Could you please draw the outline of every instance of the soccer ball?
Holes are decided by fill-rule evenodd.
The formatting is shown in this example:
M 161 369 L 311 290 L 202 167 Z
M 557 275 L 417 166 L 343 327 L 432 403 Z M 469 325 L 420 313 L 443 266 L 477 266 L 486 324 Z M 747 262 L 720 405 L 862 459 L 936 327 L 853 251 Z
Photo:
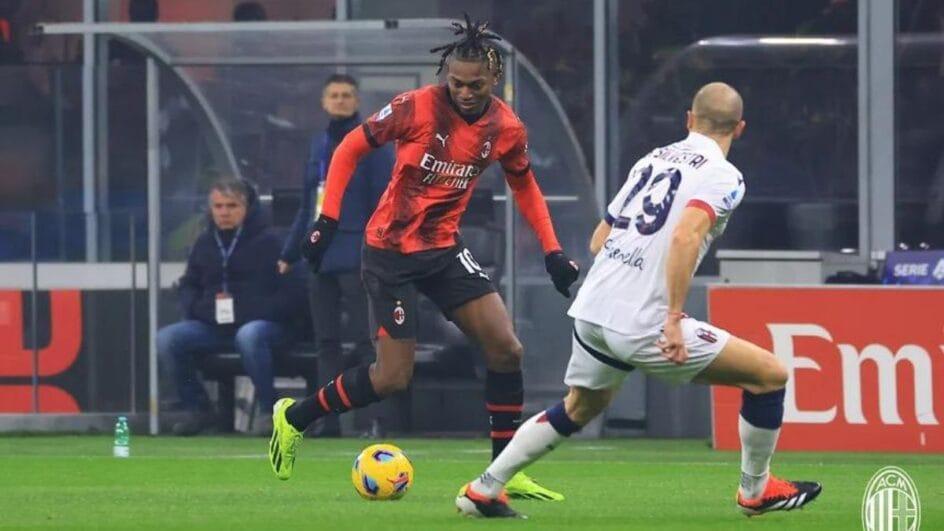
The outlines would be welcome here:
M 353 464 L 351 475 L 353 485 L 358 494 L 362 497 L 369 500 L 397 500 L 404 496 L 412 484 L 414 472 L 412 463 L 399 447 L 389 444 L 375 444 L 364 449 L 356 458 Z

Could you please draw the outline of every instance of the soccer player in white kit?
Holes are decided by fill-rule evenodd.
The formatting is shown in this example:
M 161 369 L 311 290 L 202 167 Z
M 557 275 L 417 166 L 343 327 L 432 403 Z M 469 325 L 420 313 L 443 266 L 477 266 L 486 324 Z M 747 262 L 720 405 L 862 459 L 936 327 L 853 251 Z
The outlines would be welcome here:
M 592 420 L 605 409 L 629 372 L 636 369 L 673 382 L 693 382 L 740 387 L 744 392 L 738 427 L 742 446 L 741 478 L 736 497 L 737 506 L 748 516 L 770 511 L 796 509 L 814 500 L 821 491 L 820 483 L 781 480 L 768 472 L 781 424 L 787 371 L 771 352 L 684 314 L 683 307 L 692 276 L 712 241 L 720 236 L 746 192 L 741 172 L 726 159 L 732 143 L 745 131 L 742 96 L 725 83 L 709 83 L 698 91 L 687 114 L 688 138 L 650 152 L 636 163 L 593 234 L 590 247 L 596 258 L 568 314 L 575 319 L 572 353 L 564 380 L 570 390 L 563 401 L 525 421 L 510 443 L 479 478 L 463 487 L 455 500 L 460 513 L 471 516 L 514 517 L 519 515 L 509 507 L 503 489 L 504 482 Z

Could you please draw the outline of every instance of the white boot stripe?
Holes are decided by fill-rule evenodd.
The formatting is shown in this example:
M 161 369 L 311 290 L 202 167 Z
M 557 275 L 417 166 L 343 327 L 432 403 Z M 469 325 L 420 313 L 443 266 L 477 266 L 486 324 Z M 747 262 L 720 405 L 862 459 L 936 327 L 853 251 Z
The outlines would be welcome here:
M 805 492 L 801 494 L 796 505 L 797 507 L 802 506 L 807 496 L 807 493 Z

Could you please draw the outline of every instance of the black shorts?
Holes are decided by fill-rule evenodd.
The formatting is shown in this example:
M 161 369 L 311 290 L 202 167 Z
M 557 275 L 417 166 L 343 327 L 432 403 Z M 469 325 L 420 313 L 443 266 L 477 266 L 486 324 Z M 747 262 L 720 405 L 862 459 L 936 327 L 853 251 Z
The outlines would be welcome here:
M 497 291 L 488 276 L 461 242 L 453 247 L 407 254 L 364 246 L 362 254 L 362 276 L 369 301 L 371 331 L 375 336 L 384 333 L 396 339 L 414 339 L 417 333 L 417 290 L 427 296 L 449 319 L 451 311 L 469 301 Z

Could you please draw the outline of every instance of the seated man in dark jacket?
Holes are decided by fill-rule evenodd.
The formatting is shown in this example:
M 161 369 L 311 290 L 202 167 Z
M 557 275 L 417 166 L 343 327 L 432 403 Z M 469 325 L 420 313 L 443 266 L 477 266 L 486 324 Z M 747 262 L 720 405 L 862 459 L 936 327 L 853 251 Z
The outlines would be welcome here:
M 211 223 L 197 239 L 189 255 L 185 273 L 179 282 L 179 296 L 184 320 L 158 330 L 157 343 L 159 358 L 171 368 L 179 398 L 189 413 L 186 419 L 174 426 L 174 433 L 180 435 L 196 434 L 213 422 L 208 397 L 195 369 L 195 358 L 210 353 L 236 350 L 241 354 L 244 367 L 254 386 L 262 418 L 267 418 L 276 399 L 273 381 L 273 353 L 290 347 L 297 334 L 292 322 L 303 313 L 304 293 L 292 276 L 280 275 L 276 269 L 282 242 L 268 227 L 259 211 L 254 190 L 241 180 L 222 179 L 212 184 L 209 196 Z M 264 425 L 257 430 L 264 433 Z

